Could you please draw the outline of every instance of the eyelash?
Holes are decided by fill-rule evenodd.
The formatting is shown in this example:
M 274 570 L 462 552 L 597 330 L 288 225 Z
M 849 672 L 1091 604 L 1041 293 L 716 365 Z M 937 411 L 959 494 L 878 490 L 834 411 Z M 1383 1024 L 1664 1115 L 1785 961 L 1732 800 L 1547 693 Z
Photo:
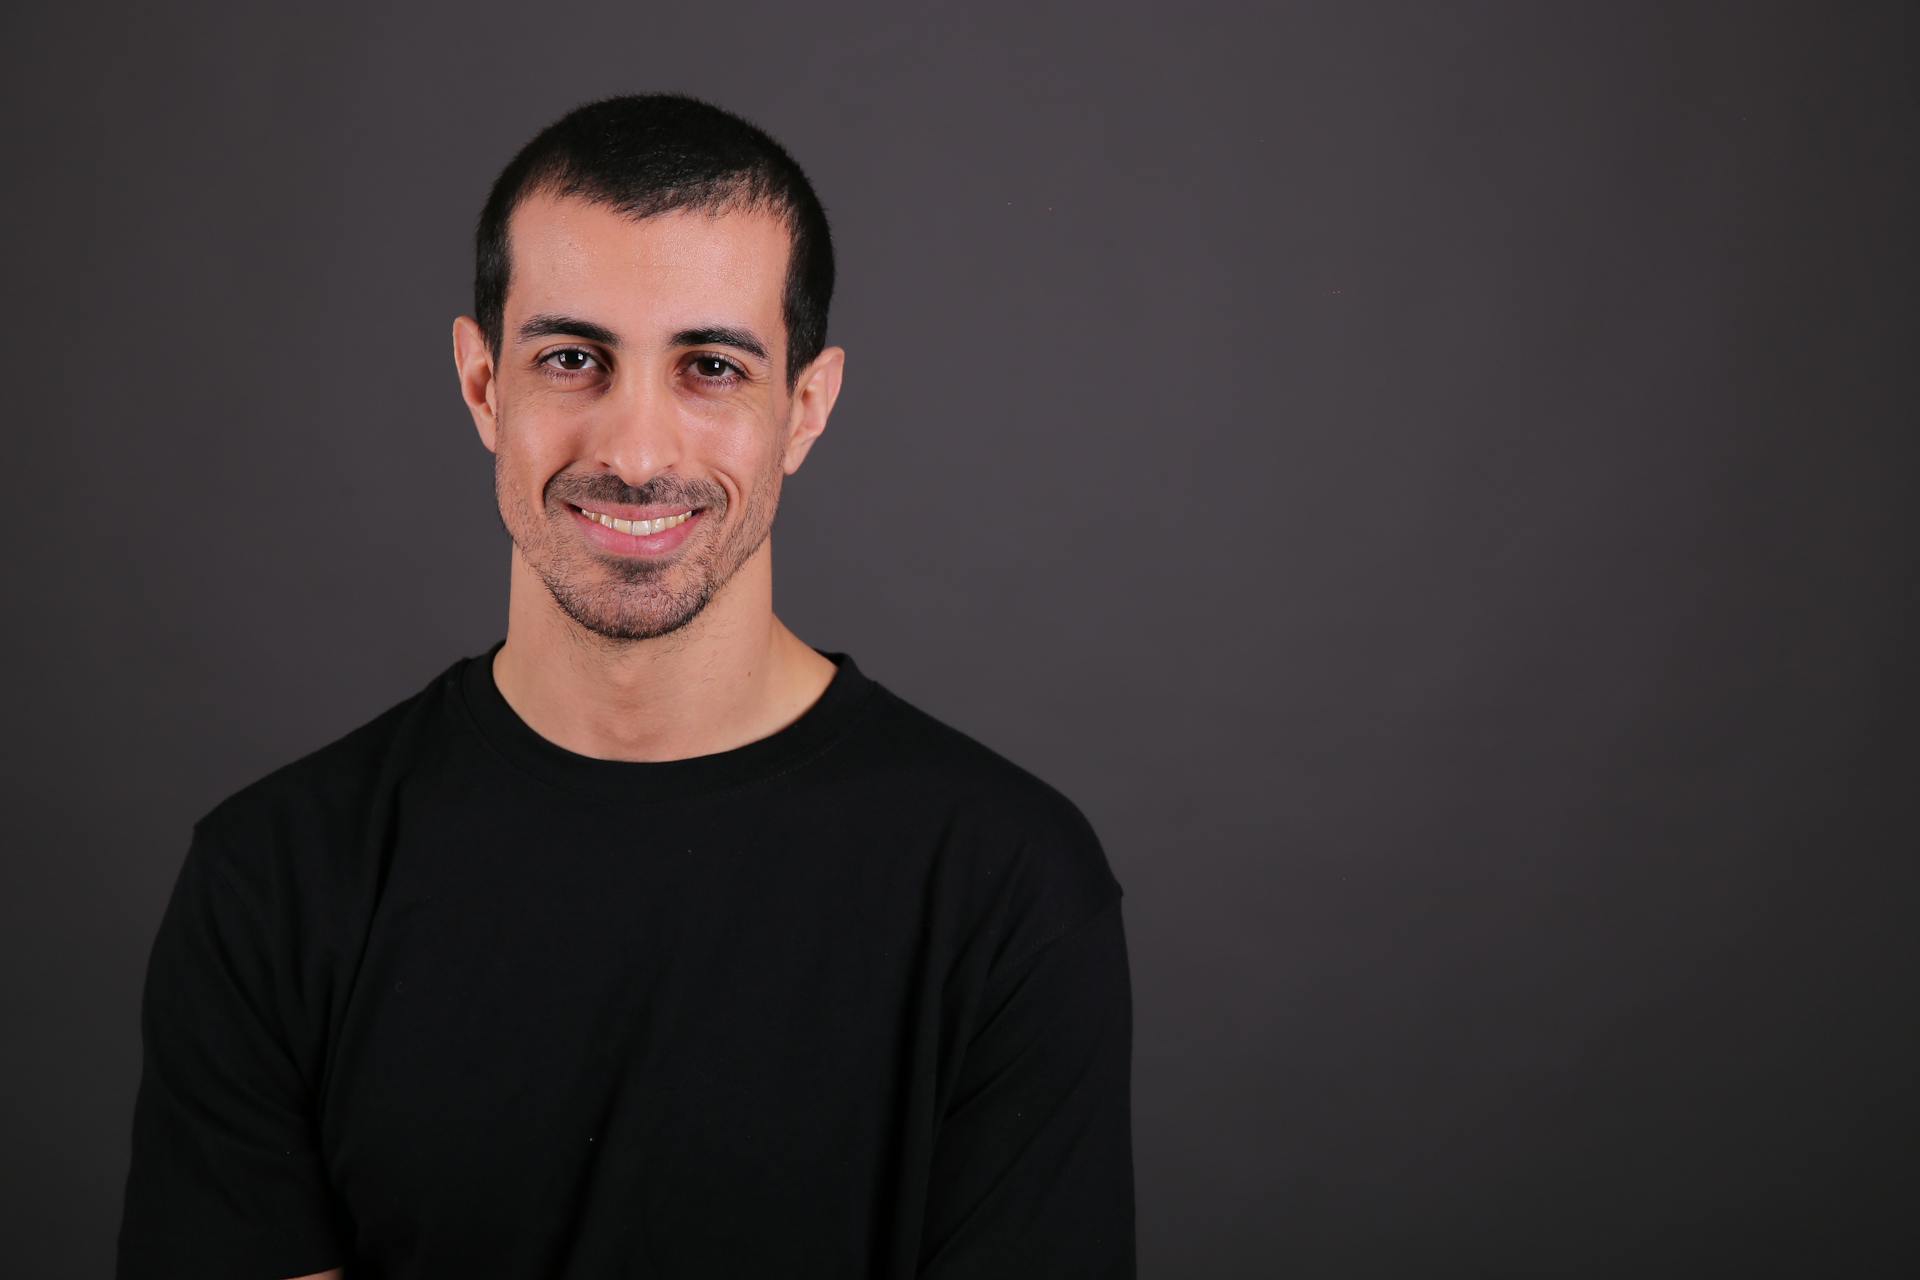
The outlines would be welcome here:
M 724 365 L 731 373 L 716 378 L 696 374 L 696 380 L 716 387 L 728 387 L 747 377 L 744 367 L 729 359 L 708 353 L 702 353 L 691 358 L 692 363 L 711 361 Z M 546 375 L 560 381 L 569 381 L 590 371 L 587 370 L 562 370 L 550 363 L 557 356 L 570 353 L 579 353 L 599 363 L 598 358 L 593 352 L 577 347 L 568 347 L 554 350 L 541 357 L 538 364 Z

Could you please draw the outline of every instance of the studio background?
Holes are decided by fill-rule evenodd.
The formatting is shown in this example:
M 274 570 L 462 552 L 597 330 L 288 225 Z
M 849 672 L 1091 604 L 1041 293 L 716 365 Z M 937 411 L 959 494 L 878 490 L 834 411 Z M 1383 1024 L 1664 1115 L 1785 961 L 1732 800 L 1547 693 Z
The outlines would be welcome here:
M 778 612 L 793 628 L 1060 787 L 1089 814 L 1124 887 L 1135 991 L 1134 1117 L 1143 1276 L 1894 1274 L 1914 1260 L 1913 1189 L 1915 782 L 1915 9 L 1892 4 L 654 5 L 142 6 L 18 8 L 6 18 L 6 544 L 5 1241 L 10 1275 L 108 1275 L 126 1168 L 144 961 L 196 817 L 242 784 L 358 725 L 504 633 L 508 559 L 485 454 L 456 393 L 448 329 L 470 305 L 471 229 L 492 176 L 535 130 L 589 97 L 663 88 L 700 94 L 769 128 L 808 169 L 832 220 L 841 271 L 829 338 L 849 351 L 845 389 L 825 435 L 786 489 L 773 541 Z

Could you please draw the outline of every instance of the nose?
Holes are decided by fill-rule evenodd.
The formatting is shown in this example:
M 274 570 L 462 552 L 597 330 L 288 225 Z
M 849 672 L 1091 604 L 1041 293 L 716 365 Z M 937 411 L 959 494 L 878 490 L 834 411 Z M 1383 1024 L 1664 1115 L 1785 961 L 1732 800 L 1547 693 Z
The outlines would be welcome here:
M 643 376 L 621 379 L 605 393 L 592 423 L 591 444 L 594 466 L 618 474 L 628 486 L 637 489 L 681 461 L 684 442 L 683 428 L 671 388 Z

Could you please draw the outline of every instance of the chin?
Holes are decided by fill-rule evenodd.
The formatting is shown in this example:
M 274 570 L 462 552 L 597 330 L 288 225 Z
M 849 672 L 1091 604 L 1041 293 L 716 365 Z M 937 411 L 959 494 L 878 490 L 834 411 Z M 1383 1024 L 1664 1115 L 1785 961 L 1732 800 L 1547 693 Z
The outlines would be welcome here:
M 672 634 L 690 624 L 703 612 L 712 597 L 712 590 L 682 591 L 660 590 L 619 582 L 584 585 L 576 580 L 556 582 L 549 579 L 546 586 L 559 609 L 585 630 L 611 641 L 638 641 Z M 645 596 L 645 603 L 636 605 L 635 594 Z M 647 581 L 658 582 L 660 574 Z

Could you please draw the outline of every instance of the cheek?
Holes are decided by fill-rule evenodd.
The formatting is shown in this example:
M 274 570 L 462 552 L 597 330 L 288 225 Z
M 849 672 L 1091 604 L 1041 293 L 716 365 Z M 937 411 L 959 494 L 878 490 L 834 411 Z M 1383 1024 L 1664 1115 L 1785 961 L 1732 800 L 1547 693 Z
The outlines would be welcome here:
M 743 416 L 729 421 L 707 420 L 696 425 L 686 440 L 688 473 L 693 474 L 706 473 L 715 482 L 734 491 L 735 500 L 742 499 L 759 483 L 770 465 L 779 466 L 778 449 L 772 444 L 774 425 L 758 419 Z
M 508 475 L 515 486 L 525 490 L 529 504 L 536 504 L 552 476 L 563 469 L 571 456 L 567 451 L 570 428 L 563 418 L 523 410 L 510 418 L 503 418 L 496 453 L 499 467 Z

